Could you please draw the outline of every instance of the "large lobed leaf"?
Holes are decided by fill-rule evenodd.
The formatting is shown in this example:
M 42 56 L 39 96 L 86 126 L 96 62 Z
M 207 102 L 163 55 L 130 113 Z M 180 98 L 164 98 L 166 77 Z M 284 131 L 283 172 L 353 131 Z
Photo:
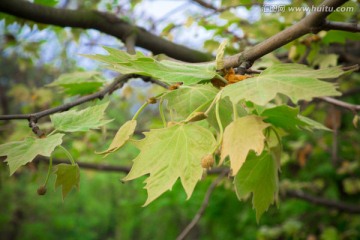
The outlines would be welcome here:
M 51 120 L 54 125 L 55 129 L 66 132 L 87 131 L 91 129 L 96 129 L 108 123 L 113 120 L 104 120 L 104 114 L 109 102 L 104 103 L 96 105 L 79 111 L 73 110 L 67 111 L 62 113 L 58 113 L 50 116 Z
M 221 153 L 221 162 L 223 162 L 227 156 L 229 156 L 231 165 L 232 175 L 236 175 L 239 170 L 245 161 L 248 154 L 250 150 L 254 150 L 257 154 L 261 154 L 263 150 L 265 137 L 262 131 L 270 125 L 264 122 L 260 116 L 250 115 L 244 117 L 238 118 L 226 127 L 224 133 L 222 146 Z
M 68 164 L 58 164 L 55 168 L 56 180 L 55 184 L 55 188 L 57 188 L 62 185 L 62 196 L 63 200 L 71 190 L 73 187 L 78 188 L 79 188 L 80 176 L 80 170 L 78 165 L 76 164 L 72 165 Z
M 62 138 L 65 134 L 55 134 L 45 138 L 26 138 L 25 140 L 16 142 L 12 142 L 0 145 L 0 156 L 7 156 L 5 161 L 9 164 L 10 174 L 11 175 L 20 167 L 30 162 L 38 155 L 49 157 L 54 150 L 56 146 L 60 145 L 62 142 Z
M 295 103 L 300 100 L 310 100 L 315 97 L 328 96 L 337 96 L 341 93 L 337 91 L 334 84 L 318 80 L 318 79 L 335 78 L 344 73 L 339 67 L 335 67 L 326 69 L 314 70 L 309 68 L 304 65 L 294 64 L 275 64 L 265 70 L 258 76 L 241 81 L 237 83 L 226 86 L 222 96 L 228 96 L 232 102 L 237 103 L 243 99 L 254 102 L 255 104 L 264 105 L 276 97 L 278 93 L 286 95 Z
M 235 177 L 234 182 L 236 193 L 239 199 L 243 199 L 245 197 L 250 193 L 253 193 L 252 202 L 254 207 L 256 211 L 256 217 L 259 222 L 260 217 L 277 198 L 278 186 L 278 169 L 276 161 L 274 160 L 268 152 L 265 152 L 259 156 L 256 156 L 254 153 L 250 154 L 238 173 Z
M 110 55 L 85 55 L 86 57 L 106 63 L 108 68 L 123 74 L 138 74 L 155 78 L 168 83 L 182 82 L 186 85 L 193 84 L 205 80 L 209 80 L 217 75 L 214 63 L 194 64 L 182 62 L 166 60 L 157 61 L 156 59 L 146 56 L 142 53 L 137 51 L 135 55 L 131 55 L 123 51 L 111 48 L 104 47 L 109 54 Z
M 194 189 L 196 184 L 201 178 L 203 171 L 201 164 L 202 157 L 212 152 L 216 142 L 211 132 L 204 128 L 194 124 L 181 125 L 176 125 L 167 128 L 150 130 L 150 132 L 145 133 L 145 138 L 139 141 L 137 145 L 141 152 L 134 160 L 134 163 L 130 172 L 124 179 L 126 181 L 134 179 L 146 174 L 150 174 L 149 177 L 145 180 L 148 197 L 144 205 L 147 205 L 166 191 L 171 189 L 179 177 L 188 197 L 190 197 Z

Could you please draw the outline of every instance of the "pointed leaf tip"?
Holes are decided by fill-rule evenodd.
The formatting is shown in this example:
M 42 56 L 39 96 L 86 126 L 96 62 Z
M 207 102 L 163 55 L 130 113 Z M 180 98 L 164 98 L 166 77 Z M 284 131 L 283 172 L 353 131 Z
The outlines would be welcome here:
M 73 187 L 74 187 L 78 189 L 79 188 L 80 176 L 80 170 L 78 165 L 77 164 L 73 165 L 67 164 L 60 164 L 56 166 L 55 167 L 55 172 L 56 176 L 55 189 L 59 187 L 60 186 L 62 186 L 62 195 L 63 201 Z
M 278 167 L 276 161 L 271 156 L 268 152 L 264 152 L 259 156 L 257 156 L 252 152 L 247 159 L 234 179 L 234 182 L 236 193 L 239 199 L 243 199 L 247 195 L 250 193 L 253 193 L 252 198 L 252 202 L 253 206 L 256 211 L 256 218 L 258 223 L 261 216 L 269 207 L 272 204 L 276 201 L 278 192 Z
M 270 125 L 264 122 L 261 117 L 253 115 L 242 117 L 237 119 L 226 127 L 224 133 L 221 154 L 221 164 L 227 156 L 229 156 L 231 165 L 232 175 L 236 175 L 239 170 L 244 162 L 250 150 L 254 150 L 258 155 L 262 153 L 264 146 L 265 136 L 262 131 Z

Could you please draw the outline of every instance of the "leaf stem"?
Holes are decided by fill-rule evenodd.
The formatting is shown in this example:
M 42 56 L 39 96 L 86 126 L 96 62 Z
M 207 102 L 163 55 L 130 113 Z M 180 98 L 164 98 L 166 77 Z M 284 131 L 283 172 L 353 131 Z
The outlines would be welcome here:
M 58 146 L 64 151 L 64 152 L 69 159 L 72 165 L 75 165 L 75 162 L 72 156 L 68 150 L 64 147 L 61 145 Z
M 281 149 L 283 149 L 281 138 L 278 133 L 275 129 L 275 128 L 271 126 L 270 129 L 274 132 L 279 144 Z
M 57 131 L 55 128 L 54 130 L 50 132 L 47 136 L 48 137 L 56 133 Z
M 52 160 L 52 155 L 50 155 L 49 162 L 48 170 L 44 185 L 45 186 L 47 185 L 49 178 L 49 177 L 51 173 L 52 166 L 53 160 L 52 162 L 53 158 Z
M 159 102 L 159 111 L 164 127 L 166 127 L 167 123 L 166 125 L 166 121 L 163 108 L 163 98 L 161 98 L 161 100 Z
M 219 101 L 223 90 L 220 90 L 214 98 L 212 102 L 208 108 L 205 112 L 204 114 L 207 115 L 208 115 L 208 114 L 214 105 L 215 104 Z
M 236 105 L 235 103 L 232 103 L 233 111 L 233 120 L 235 121 L 238 117 L 238 115 Z
M 133 117 L 132 120 L 136 120 L 139 115 L 145 108 L 146 107 L 150 104 L 147 102 L 145 102 L 138 110 Z
M 222 123 L 220 118 L 219 109 L 219 102 L 221 95 L 222 91 L 221 90 L 215 98 L 217 98 L 215 109 L 215 114 L 216 118 L 219 128 L 219 133 L 218 142 L 215 148 L 214 149 L 214 153 L 222 143 L 223 137 L 223 128 Z

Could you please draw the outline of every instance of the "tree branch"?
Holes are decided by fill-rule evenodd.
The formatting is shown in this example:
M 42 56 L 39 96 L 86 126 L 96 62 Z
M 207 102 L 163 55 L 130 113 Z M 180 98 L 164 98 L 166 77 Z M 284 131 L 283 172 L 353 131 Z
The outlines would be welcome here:
M 339 22 L 325 21 L 327 22 L 323 25 L 321 30 L 337 30 L 353 32 L 360 32 L 360 24 L 356 23 L 349 23 Z
M 60 9 L 34 4 L 26 1 L 18 0 L 0 0 L 0 11 L 8 14 L 34 21 L 39 23 L 56 25 L 63 27 L 70 27 L 88 29 L 95 29 L 120 39 L 125 42 L 128 37 L 134 34 L 136 34 L 135 45 L 150 50 L 155 54 L 163 53 L 179 60 L 190 62 L 195 62 L 208 61 L 212 60 L 212 56 L 208 54 L 204 53 L 179 45 L 157 36 L 149 32 L 142 28 L 133 25 L 119 18 L 112 14 L 91 10 L 78 10 Z
M 212 193 L 216 187 L 225 176 L 225 175 L 229 173 L 229 171 L 223 171 L 212 183 L 208 189 L 206 193 L 202 204 L 198 211 L 192 220 L 180 234 L 176 239 L 179 240 L 183 240 L 196 225 L 204 213 L 206 208 L 207 208 L 210 198 L 210 197 Z
M 104 164 L 81 162 L 77 161 L 76 163 L 78 164 L 80 168 L 90 170 L 100 171 L 107 172 L 120 172 L 127 173 L 131 170 L 129 166 L 119 166 Z M 33 162 L 38 163 L 42 162 L 49 163 L 49 158 L 41 156 L 37 156 L 33 161 Z M 61 159 L 53 159 L 53 164 L 69 163 L 69 160 Z
M 0 115 L 0 120 L 24 119 L 28 119 L 31 124 L 31 122 L 35 123 L 41 118 L 55 113 L 60 112 L 66 111 L 73 107 L 95 99 L 102 99 L 106 94 L 110 94 L 115 90 L 122 87 L 125 82 L 130 78 L 134 76 L 132 75 L 121 75 L 116 78 L 115 78 L 113 82 L 102 90 L 98 92 L 82 97 L 72 102 L 59 106 L 41 111 L 36 113 L 26 114 L 3 115 Z
M 360 206 L 351 205 L 347 203 L 335 201 L 320 197 L 313 196 L 300 191 L 285 190 L 283 194 L 285 197 L 298 199 L 321 206 L 323 206 L 327 208 L 334 209 L 352 214 L 360 214 Z M 211 194 L 215 188 L 222 178 L 218 178 L 223 175 L 224 176 L 229 172 L 229 168 L 220 167 L 218 168 L 214 168 L 207 171 L 207 174 L 214 175 L 221 174 L 210 186 L 208 189 L 203 202 L 199 210 L 195 216 L 192 221 L 188 226 L 196 225 L 199 220 L 203 214 L 209 201 Z M 129 166 L 119 166 L 102 164 L 94 163 L 81 162 L 77 161 L 77 164 L 83 169 L 108 172 L 120 172 L 127 173 L 131 170 Z M 42 162 L 49 163 L 49 158 L 41 156 L 38 156 L 32 161 L 36 163 Z M 53 159 L 53 164 L 69 163 L 69 160 L 59 159 Z
M 209 9 L 213 10 L 218 11 L 218 8 L 217 8 L 211 4 L 208 3 L 202 0 L 194 0 L 192 1 L 203 7 Z
M 295 198 L 299 199 L 304 200 L 311 203 L 322 206 L 335 209 L 340 211 L 345 212 L 352 214 L 360 214 L 360 206 L 350 205 L 346 203 L 335 201 L 323 198 L 312 196 L 304 193 L 300 191 L 286 191 L 285 197 L 286 196 L 291 198 Z
M 247 50 L 243 51 L 243 52 L 224 59 L 224 68 L 235 67 L 239 66 L 245 62 L 245 68 L 250 67 L 253 62 L 263 56 L 300 37 L 308 33 L 315 32 L 322 30 L 324 25 L 326 25 L 325 18 L 332 12 L 328 11 L 321 11 L 317 12 L 314 12 L 310 14 L 297 23 L 288 28 Z M 325 0 L 317 9 L 324 9 L 327 5 L 327 9 L 335 9 L 340 6 L 348 0 Z
M 110 165 L 106 164 L 92 163 L 77 161 L 76 162 L 82 169 L 99 171 L 110 172 L 119 172 L 128 173 L 132 167 L 128 166 Z M 216 167 L 218 168 L 213 168 L 207 171 L 208 176 L 209 175 L 216 175 L 221 173 L 225 171 L 229 173 L 229 169 L 225 167 Z M 43 162 L 45 163 L 49 163 L 49 158 L 47 157 L 42 156 L 38 155 L 32 162 L 37 163 Z M 63 159 L 57 159 L 53 158 L 53 164 L 69 163 L 69 160 Z
M 360 105 L 356 105 L 344 102 L 334 98 L 328 97 L 319 97 L 318 99 L 332 104 L 349 110 L 355 113 L 358 111 L 360 111 Z

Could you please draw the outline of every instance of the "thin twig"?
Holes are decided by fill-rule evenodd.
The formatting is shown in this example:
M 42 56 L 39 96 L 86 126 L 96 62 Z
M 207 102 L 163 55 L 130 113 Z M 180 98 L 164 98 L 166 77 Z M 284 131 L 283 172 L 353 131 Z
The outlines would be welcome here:
M 75 106 L 77 106 L 95 99 L 102 99 L 106 94 L 110 94 L 115 90 L 122 87 L 125 82 L 132 77 L 134 76 L 132 75 L 120 75 L 119 77 L 115 78 L 113 82 L 102 90 L 98 92 L 82 97 L 72 102 L 67 103 L 56 107 L 44 110 L 36 113 L 26 114 L 3 115 L 0 115 L 0 120 L 26 119 L 30 121 L 32 121 L 36 123 L 39 119 L 44 117 L 55 113 L 60 112 L 66 111 Z
M 210 197 L 212 193 L 216 187 L 220 182 L 229 172 L 230 171 L 223 171 L 213 182 L 208 189 L 206 193 L 202 204 L 200 208 L 192 220 L 180 234 L 177 238 L 177 240 L 181 240 L 185 238 L 189 233 L 196 225 L 204 213 L 206 208 L 207 208 L 210 198 Z
M 127 173 L 129 172 L 131 167 L 130 166 L 112 165 L 106 164 L 76 161 L 80 168 L 88 170 L 102 171 L 107 172 L 120 172 Z M 225 171 L 229 172 L 229 169 L 225 167 L 216 167 L 218 168 L 213 168 L 207 171 L 206 175 L 216 175 L 220 174 Z M 49 163 L 49 158 L 47 157 L 42 156 L 38 155 L 32 162 L 38 163 L 42 162 L 47 163 Z M 64 163 L 68 163 L 69 161 L 65 159 L 59 159 L 53 158 L 53 163 L 56 164 Z M 0 160 L 1 162 L 1 157 Z
M 320 197 L 310 195 L 300 191 L 296 191 L 286 190 L 284 193 L 284 197 L 295 198 L 311 203 L 328 208 L 333 209 L 352 214 L 360 214 L 360 207 L 347 203 L 335 201 Z M 220 174 L 216 180 L 211 184 L 205 196 L 201 207 L 192 221 L 188 226 L 192 223 L 196 225 L 200 218 L 202 214 L 203 214 L 208 203 L 212 192 L 218 183 L 221 181 L 222 177 L 229 173 L 229 169 L 224 167 L 219 167 L 207 171 L 207 175 L 216 175 Z M 90 170 L 109 172 L 118 172 L 127 173 L 131 170 L 129 166 L 123 166 L 102 164 L 94 163 L 82 162 L 76 161 L 80 168 Z M 43 162 L 45 163 L 49 163 L 49 157 L 38 156 L 32 161 L 35 163 Z M 53 164 L 68 163 L 68 160 L 62 159 L 53 159 Z M 4 157 L 0 157 L 0 162 L 3 162 Z M 194 221 L 195 218 L 199 218 L 195 223 Z
M 356 23 L 350 23 L 338 22 L 328 21 L 322 26 L 322 30 L 338 30 L 352 32 L 360 32 L 360 24 Z
M 328 97 L 319 97 L 318 99 L 332 104 L 349 110 L 356 114 L 357 111 L 360 111 L 360 105 L 356 105 L 344 102 L 334 98 Z
M 304 200 L 311 203 L 322 206 L 335 209 L 340 211 L 345 212 L 352 214 L 360 214 L 360 209 L 359 205 L 351 205 L 347 203 L 340 202 L 327 199 L 306 194 L 300 191 L 286 191 L 285 197 L 286 196 L 291 198 L 295 198 L 299 199 Z

